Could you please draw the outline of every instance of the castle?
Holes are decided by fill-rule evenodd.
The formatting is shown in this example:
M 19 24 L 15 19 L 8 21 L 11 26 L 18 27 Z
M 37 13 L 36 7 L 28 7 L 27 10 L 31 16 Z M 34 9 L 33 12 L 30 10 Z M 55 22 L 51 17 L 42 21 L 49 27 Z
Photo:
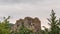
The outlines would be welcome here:
M 14 34 L 14 31 L 18 31 L 19 30 L 22 23 L 24 23 L 24 27 L 25 26 L 30 29 L 37 33 L 37 34 L 41 34 L 40 29 L 41 31 L 41 22 L 37 17 L 33 18 L 29 17 L 25 17 L 24 19 L 20 19 L 16 21 L 16 22 L 11 28 L 11 30 L 12 34 Z

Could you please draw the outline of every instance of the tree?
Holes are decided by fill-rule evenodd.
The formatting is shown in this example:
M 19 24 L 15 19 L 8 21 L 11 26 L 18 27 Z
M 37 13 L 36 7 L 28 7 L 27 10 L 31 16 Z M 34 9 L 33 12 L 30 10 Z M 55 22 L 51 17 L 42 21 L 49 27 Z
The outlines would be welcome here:
M 0 21 L 0 34 L 9 34 L 10 32 L 10 27 L 8 19 L 11 17 L 9 16 L 6 18 L 5 16 L 4 19 L 1 23 Z
M 47 28 L 44 26 L 43 25 L 44 29 L 42 32 L 42 34 L 49 34 L 49 32 L 48 28 Z
M 33 34 L 33 32 L 31 30 L 24 26 L 24 24 L 23 22 L 20 28 L 19 33 L 20 34 Z
M 60 28 L 56 25 L 58 24 L 58 20 L 56 20 L 56 18 L 54 10 L 52 10 L 51 15 L 50 14 L 51 18 L 47 20 L 50 22 L 48 23 L 50 26 L 50 34 L 59 34 L 58 28 Z
M 60 17 L 57 24 L 59 28 L 58 27 L 59 34 L 60 34 Z

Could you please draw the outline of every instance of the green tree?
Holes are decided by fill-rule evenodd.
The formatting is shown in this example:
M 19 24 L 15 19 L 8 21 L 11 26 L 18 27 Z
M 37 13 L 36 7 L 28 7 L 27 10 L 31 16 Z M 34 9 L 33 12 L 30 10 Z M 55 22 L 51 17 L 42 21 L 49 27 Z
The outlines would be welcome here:
M 57 24 L 59 28 L 58 27 L 59 34 L 60 34 L 60 17 Z
M 49 32 L 48 28 L 47 28 L 44 26 L 43 25 L 44 29 L 42 32 L 42 34 L 49 34 Z
M 9 34 L 10 32 L 10 27 L 8 19 L 11 17 L 9 16 L 6 18 L 5 16 L 4 19 L 1 23 L 0 21 L 0 34 Z
M 47 20 L 50 22 L 48 23 L 50 26 L 50 34 L 59 34 L 58 28 L 60 28 L 56 25 L 58 25 L 58 20 L 56 20 L 56 18 L 54 10 L 52 10 L 51 15 L 50 14 L 51 18 Z
M 33 32 L 31 30 L 24 26 L 24 23 L 22 23 L 22 26 L 20 28 L 19 34 L 33 34 Z

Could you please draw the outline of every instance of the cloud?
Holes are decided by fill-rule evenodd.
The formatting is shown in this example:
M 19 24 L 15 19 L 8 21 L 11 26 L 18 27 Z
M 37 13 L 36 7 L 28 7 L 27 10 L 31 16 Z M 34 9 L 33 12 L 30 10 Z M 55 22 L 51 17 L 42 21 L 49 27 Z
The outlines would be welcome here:
M 42 1 L 40 0 L 0 0 L 0 4 L 11 4 L 22 3 L 35 3 L 39 1 Z

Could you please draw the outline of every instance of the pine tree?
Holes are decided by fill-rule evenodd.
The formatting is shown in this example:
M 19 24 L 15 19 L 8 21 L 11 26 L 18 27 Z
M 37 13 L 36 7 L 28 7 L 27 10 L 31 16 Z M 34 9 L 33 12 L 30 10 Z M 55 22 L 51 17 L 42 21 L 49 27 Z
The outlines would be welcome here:
M 59 34 L 58 28 L 60 27 L 57 26 L 58 20 L 56 20 L 56 18 L 54 10 L 52 10 L 51 15 L 50 14 L 51 18 L 47 20 L 50 22 L 48 23 L 50 26 L 50 34 Z
M 60 17 L 57 24 L 59 28 L 58 27 L 59 34 L 60 34 Z

